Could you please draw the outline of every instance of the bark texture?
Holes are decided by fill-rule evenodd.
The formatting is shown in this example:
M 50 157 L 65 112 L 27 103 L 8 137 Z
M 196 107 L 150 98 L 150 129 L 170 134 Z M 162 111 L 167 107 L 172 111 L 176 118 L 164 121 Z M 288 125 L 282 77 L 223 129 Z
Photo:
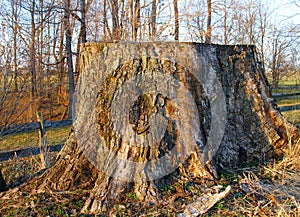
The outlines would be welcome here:
M 48 188 L 56 190 L 90 189 L 90 195 L 81 212 L 97 213 L 105 210 L 121 199 L 126 192 L 133 191 L 139 200 L 148 203 L 158 203 L 160 196 L 158 184 L 175 171 L 185 177 L 205 180 L 216 178 L 216 167 L 230 167 L 252 162 L 259 162 L 282 155 L 288 143 L 292 144 L 299 139 L 298 129 L 283 118 L 272 99 L 265 75 L 258 63 L 254 46 L 227 46 L 187 43 L 90 43 L 83 45 L 81 53 L 81 73 L 77 88 L 77 111 L 74 129 L 59 156 L 55 165 L 39 178 L 39 189 Z

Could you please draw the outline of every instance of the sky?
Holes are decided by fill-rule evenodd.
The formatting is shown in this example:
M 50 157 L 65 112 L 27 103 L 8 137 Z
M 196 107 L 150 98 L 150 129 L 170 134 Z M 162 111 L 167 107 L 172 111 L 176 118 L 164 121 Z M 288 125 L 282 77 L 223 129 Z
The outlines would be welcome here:
M 270 7 L 271 11 L 274 11 L 272 15 L 275 22 L 277 21 L 278 22 L 283 25 L 287 22 L 292 22 L 295 24 L 296 24 L 300 25 L 300 0 L 263 0 L 264 3 Z M 298 8 L 294 2 L 298 2 L 299 7 Z

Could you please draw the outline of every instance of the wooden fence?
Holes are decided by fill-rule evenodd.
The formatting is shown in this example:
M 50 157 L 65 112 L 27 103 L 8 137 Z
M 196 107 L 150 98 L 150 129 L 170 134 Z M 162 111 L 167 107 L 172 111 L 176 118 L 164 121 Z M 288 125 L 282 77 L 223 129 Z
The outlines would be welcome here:
M 15 150 L 10 151 L 6 151 L 0 152 L 0 163 L 6 161 L 10 159 L 17 159 L 32 156 L 40 154 L 40 148 L 38 147 L 29 147 L 31 148 L 26 148 Z M 48 152 L 56 152 L 60 151 L 63 146 L 63 144 L 57 144 L 59 145 L 48 146 Z
M 299 110 L 300 108 L 300 104 L 294 104 L 296 105 L 287 106 L 283 106 L 279 107 L 279 111 L 282 112 L 290 111 L 295 110 Z
M 22 133 L 30 131 L 39 129 L 40 127 L 40 126 L 39 122 L 32 122 L 34 123 L 18 124 L 10 125 L 10 126 L 1 130 L 0 131 L 0 137 L 3 136 L 19 133 Z M 60 121 L 54 121 L 56 122 L 45 121 L 45 127 L 46 129 L 53 128 L 57 128 L 67 126 L 71 126 L 72 124 L 72 120 L 64 120 Z
M 277 98 L 284 98 L 294 96 L 299 96 L 300 94 L 300 92 L 294 92 L 292 93 L 284 93 L 276 94 L 272 94 L 272 97 Z
M 290 97 L 296 96 L 300 96 L 300 92 L 295 92 L 293 93 L 288 93 L 276 94 L 272 94 L 272 97 L 276 99 L 284 99 Z M 280 112 L 283 112 L 295 110 L 299 110 L 300 108 L 300 104 L 293 104 L 295 105 L 284 106 L 280 106 L 279 109 Z
M 10 159 L 15 159 L 27 157 L 36 155 L 41 154 L 41 144 L 40 147 L 32 147 L 15 150 L 10 151 L 6 151 L 0 152 L 0 163 L 4 161 L 6 161 Z M 34 130 L 41 130 L 41 124 L 40 122 L 36 122 L 34 123 L 29 123 L 17 125 L 12 125 L 8 127 L 1 130 L 0 133 L 0 137 L 14 134 L 18 133 L 22 133 Z M 44 126 L 42 130 L 53 128 L 57 128 L 67 126 L 71 126 L 72 124 L 72 120 L 65 120 L 61 121 L 52 122 L 46 121 L 42 121 Z M 48 152 L 55 152 L 60 151 L 63 145 L 64 144 L 57 144 L 59 145 L 55 145 L 46 147 Z M 46 154 L 45 152 L 44 155 Z

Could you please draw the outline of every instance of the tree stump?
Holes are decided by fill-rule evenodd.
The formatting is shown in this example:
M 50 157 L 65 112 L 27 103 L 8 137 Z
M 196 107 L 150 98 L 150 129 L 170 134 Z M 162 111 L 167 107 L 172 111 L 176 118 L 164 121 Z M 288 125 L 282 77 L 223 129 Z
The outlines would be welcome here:
M 266 77 L 258 61 L 254 46 L 227 46 L 191 43 L 120 43 L 87 43 L 81 47 L 81 71 L 76 90 L 76 116 L 70 136 L 59 156 L 55 165 L 39 178 L 40 189 L 47 188 L 57 190 L 90 189 L 90 194 L 81 212 L 95 213 L 108 209 L 127 192 L 133 191 L 139 200 L 146 203 L 159 203 L 160 192 L 156 185 L 174 172 L 181 176 L 199 180 L 216 179 L 216 167 L 230 167 L 252 162 L 260 162 L 282 155 L 288 143 L 293 144 L 299 137 L 297 128 L 283 118 L 271 96 Z

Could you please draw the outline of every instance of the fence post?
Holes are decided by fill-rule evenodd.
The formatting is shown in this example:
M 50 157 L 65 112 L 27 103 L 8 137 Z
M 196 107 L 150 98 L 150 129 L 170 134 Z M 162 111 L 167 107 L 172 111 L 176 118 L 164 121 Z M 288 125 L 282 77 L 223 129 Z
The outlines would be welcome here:
M 7 188 L 6 183 L 3 177 L 1 167 L 0 168 L 0 192 L 1 192 L 7 189 L 6 188 L 6 186 Z
M 39 131 L 39 146 L 40 150 L 41 164 L 42 169 L 47 168 L 49 167 L 50 163 L 49 159 L 47 143 L 46 136 L 46 131 L 45 127 L 43 114 L 41 112 L 37 112 L 37 121 L 38 121 L 40 126 Z

